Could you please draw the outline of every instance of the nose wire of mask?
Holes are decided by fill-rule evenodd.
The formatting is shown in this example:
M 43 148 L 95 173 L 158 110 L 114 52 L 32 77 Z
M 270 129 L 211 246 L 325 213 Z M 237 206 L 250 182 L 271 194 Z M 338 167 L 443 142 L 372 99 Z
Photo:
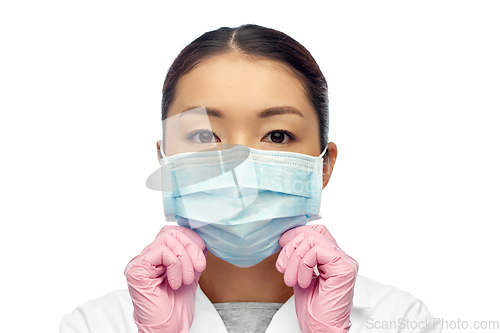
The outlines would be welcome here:
M 322 158 L 328 147 L 317 157 L 293 152 L 261 150 L 240 146 L 224 150 L 183 153 L 166 157 L 161 146 L 161 154 L 163 199 L 166 221 L 176 221 L 179 225 L 193 229 L 203 238 L 209 251 L 218 257 L 238 267 L 251 267 L 280 250 L 279 239 L 284 232 L 295 227 L 304 225 L 309 221 L 321 218 L 319 213 L 322 185 Z

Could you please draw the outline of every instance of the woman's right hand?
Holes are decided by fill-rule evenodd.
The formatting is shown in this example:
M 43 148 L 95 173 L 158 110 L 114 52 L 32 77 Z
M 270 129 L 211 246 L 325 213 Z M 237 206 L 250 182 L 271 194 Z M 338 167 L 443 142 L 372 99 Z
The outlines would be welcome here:
M 132 259 L 126 267 L 125 272 L 129 291 L 134 307 L 134 319 L 140 333 L 172 332 L 188 332 L 193 321 L 196 289 L 201 273 L 206 268 L 205 244 L 202 238 L 193 230 L 179 226 L 165 226 L 161 230 L 154 241 L 137 256 Z

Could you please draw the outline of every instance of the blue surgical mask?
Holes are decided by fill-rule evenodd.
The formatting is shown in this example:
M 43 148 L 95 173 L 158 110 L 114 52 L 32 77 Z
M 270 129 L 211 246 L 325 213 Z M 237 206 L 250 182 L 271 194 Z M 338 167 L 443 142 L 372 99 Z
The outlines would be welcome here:
M 321 218 L 319 214 L 322 188 L 323 155 L 327 148 L 317 157 L 298 153 L 283 151 L 260 150 L 243 146 L 236 146 L 230 149 L 178 154 L 161 159 L 161 168 L 164 210 L 167 221 L 175 221 L 180 225 L 194 230 L 204 239 L 207 249 L 216 256 L 238 267 L 252 267 L 280 250 L 279 239 L 282 234 L 293 228 L 305 225 L 308 221 Z

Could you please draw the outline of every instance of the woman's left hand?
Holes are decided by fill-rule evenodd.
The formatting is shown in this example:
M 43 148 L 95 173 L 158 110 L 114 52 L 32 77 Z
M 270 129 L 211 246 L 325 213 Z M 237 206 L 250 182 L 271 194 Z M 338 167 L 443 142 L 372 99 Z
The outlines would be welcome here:
M 301 330 L 305 333 L 316 332 L 330 332 L 341 333 L 348 332 L 351 325 L 349 318 L 353 303 L 354 286 L 358 270 L 358 263 L 339 248 L 335 240 L 323 224 L 302 226 L 289 230 L 281 236 L 279 243 L 283 248 L 277 259 L 276 266 L 277 270 L 284 274 L 284 280 L 286 285 L 294 288 L 296 312 Z M 315 276 L 313 268 L 317 265 L 320 276 Z

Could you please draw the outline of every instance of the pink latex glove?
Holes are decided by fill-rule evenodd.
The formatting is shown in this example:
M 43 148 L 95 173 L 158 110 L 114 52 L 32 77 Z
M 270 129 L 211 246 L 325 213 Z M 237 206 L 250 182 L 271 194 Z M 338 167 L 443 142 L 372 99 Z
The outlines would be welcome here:
M 305 333 L 319 332 L 338 333 L 348 332 L 351 325 L 349 318 L 353 303 L 354 287 L 358 269 L 358 263 L 339 248 L 336 242 L 325 226 L 317 224 L 297 227 L 288 231 L 281 236 L 279 243 L 283 248 L 277 259 L 276 266 L 277 270 L 284 274 L 285 285 L 294 287 L 295 305 L 301 331 Z M 320 276 L 315 275 L 313 269 L 317 265 Z
M 140 333 L 172 332 L 170 333 L 188 332 L 194 318 L 195 296 L 197 286 L 201 273 L 206 268 L 205 244 L 202 238 L 193 230 L 179 226 L 165 226 L 161 230 L 154 241 L 147 247 L 126 266 L 125 273 L 129 291 L 134 307 L 134 319 Z

